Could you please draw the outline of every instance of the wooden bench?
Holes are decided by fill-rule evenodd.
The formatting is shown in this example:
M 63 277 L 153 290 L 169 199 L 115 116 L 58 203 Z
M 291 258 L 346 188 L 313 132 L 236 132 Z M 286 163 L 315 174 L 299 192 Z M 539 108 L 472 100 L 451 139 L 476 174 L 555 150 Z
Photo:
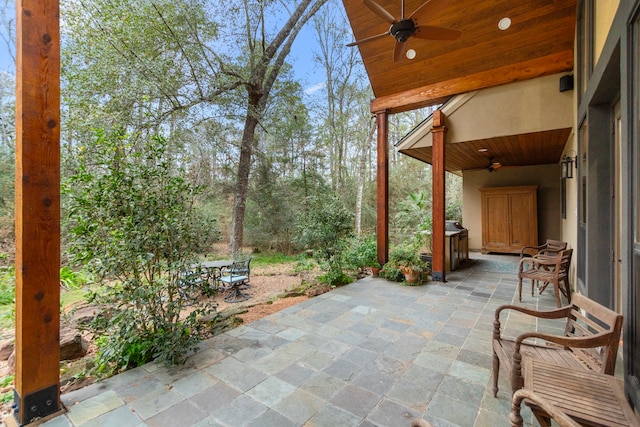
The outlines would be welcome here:
M 573 294 L 570 305 L 555 310 L 539 311 L 513 305 L 504 305 L 497 308 L 495 312 L 493 336 L 493 387 L 494 397 L 497 397 L 499 371 L 502 366 L 510 376 L 511 387 L 514 392 L 524 386 L 522 371 L 522 361 L 526 358 L 552 362 L 561 367 L 595 372 L 613 376 L 615 366 L 623 319 L 621 315 L 579 294 Z M 535 331 L 522 333 L 517 338 L 503 337 L 501 331 L 500 315 L 506 310 L 513 310 L 542 319 L 565 319 L 564 335 L 554 335 Z
M 579 370 L 563 367 L 553 363 L 537 359 L 526 359 L 524 366 L 524 388 L 513 394 L 511 420 L 512 426 L 521 426 L 520 405 L 523 398 L 542 427 L 550 427 L 552 418 L 562 426 L 639 426 L 640 424 L 628 402 L 624 393 L 621 379 L 608 375 L 591 371 Z M 562 416 L 571 417 L 569 421 Z

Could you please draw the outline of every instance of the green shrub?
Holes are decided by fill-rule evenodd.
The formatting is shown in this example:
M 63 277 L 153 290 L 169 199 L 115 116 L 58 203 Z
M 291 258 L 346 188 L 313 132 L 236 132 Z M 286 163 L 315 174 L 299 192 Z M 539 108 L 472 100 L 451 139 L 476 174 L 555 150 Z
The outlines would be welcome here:
M 361 271 L 368 267 L 381 267 L 377 261 L 377 242 L 375 236 L 366 236 L 360 239 L 354 238 L 349 240 L 343 255 L 346 264 L 354 269 L 357 269 Z
M 69 231 L 68 247 L 74 262 L 85 266 L 102 286 L 92 290 L 89 300 L 100 307 L 102 315 L 92 324 L 94 332 L 102 336 L 98 357 L 99 370 L 109 372 L 139 365 L 153 359 L 166 364 L 181 363 L 203 337 L 196 317 L 208 313 L 214 308 L 209 306 L 198 307 L 185 318 L 181 315 L 189 302 L 181 294 L 183 273 L 193 261 L 195 254 L 205 252 L 218 236 L 214 221 L 205 217 L 198 208 L 198 197 L 203 189 L 193 186 L 183 177 L 187 175 L 169 152 L 166 141 L 159 136 L 142 141 L 119 132 L 107 135 L 99 131 L 91 145 L 93 152 L 89 157 L 79 153 L 77 169 L 64 184 L 65 206 L 69 215 L 65 225 Z
M 64 287 L 69 290 L 81 289 L 83 287 L 92 283 L 92 280 L 90 274 L 84 271 L 73 271 L 70 267 L 66 266 L 61 268 L 60 273 L 60 280 Z
M 404 275 L 395 264 L 391 263 L 386 263 L 382 268 L 379 273 L 379 277 L 383 278 L 390 281 L 398 282 L 402 282 L 404 279 Z
M 342 272 L 342 270 L 338 268 L 330 268 L 325 274 L 318 277 L 318 281 L 321 283 L 325 283 L 333 287 L 337 287 L 345 285 L 350 283 L 354 280 L 352 277 Z
M 333 286 L 339 286 L 352 281 L 351 277 L 342 272 L 343 254 L 347 241 L 353 230 L 353 214 L 347 210 L 340 200 L 334 197 L 330 197 L 325 199 L 312 197 L 307 200 L 306 210 L 298 219 L 296 226 L 297 237 L 296 241 L 303 247 L 311 249 L 319 264 L 328 271 L 318 279 Z

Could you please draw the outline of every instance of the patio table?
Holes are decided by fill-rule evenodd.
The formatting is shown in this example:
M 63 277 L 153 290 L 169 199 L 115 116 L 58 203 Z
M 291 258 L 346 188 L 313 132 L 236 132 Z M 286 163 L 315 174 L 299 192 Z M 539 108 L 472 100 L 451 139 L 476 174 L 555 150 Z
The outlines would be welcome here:
M 198 264 L 198 267 L 203 274 L 204 279 L 208 283 L 210 290 L 214 292 L 218 290 L 219 284 L 219 280 L 222 275 L 223 270 L 230 267 L 233 263 L 233 260 L 215 260 L 213 261 L 204 261 Z

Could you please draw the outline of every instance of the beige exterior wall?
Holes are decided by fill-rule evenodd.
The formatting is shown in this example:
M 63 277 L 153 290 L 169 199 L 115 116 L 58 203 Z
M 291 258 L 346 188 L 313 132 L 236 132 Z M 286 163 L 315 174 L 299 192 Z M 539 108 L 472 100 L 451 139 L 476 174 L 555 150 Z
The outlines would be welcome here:
M 596 0 L 594 7 L 595 34 L 594 35 L 594 51 L 593 53 L 595 62 L 597 62 L 599 58 L 607 36 L 619 5 L 619 0 Z
M 561 223 L 561 205 L 560 168 L 559 164 L 547 165 L 527 166 L 510 168 L 505 167 L 495 172 L 484 170 L 463 173 L 463 225 L 469 229 L 469 250 L 480 250 L 482 245 L 481 195 L 478 188 L 532 185 L 538 185 L 537 199 L 538 211 L 538 238 L 541 243 L 548 239 L 560 240 L 562 236 Z
M 573 127 L 573 117 L 572 113 L 574 104 L 573 91 L 559 92 L 559 78 L 567 73 L 563 73 L 459 95 L 443 106 L 442 110 L 446 116 L 447 136 L 447 143 L 455 143 L 459 142 L 564 128 Z M 432 124 L 431 120 L 427 120 L 397 146 L 399 150 L 432 146 L 431 132 Z

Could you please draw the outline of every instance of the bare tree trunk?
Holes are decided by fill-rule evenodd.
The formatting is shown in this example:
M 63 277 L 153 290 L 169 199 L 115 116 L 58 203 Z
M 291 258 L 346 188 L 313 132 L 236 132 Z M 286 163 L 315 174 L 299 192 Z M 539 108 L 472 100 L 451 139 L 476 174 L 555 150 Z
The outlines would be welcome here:
M 367 168 L 366 168 L 369 157 L 369 153 L 376 127 L 376 122 L 371 121 L 369 132 L 363 144 L 360 160 L 356 201 L 355 212 L 356 221 L 355 224 L 355 231 L 358 238 L 361 236 L 362 210 L 363 194 Z
M 249 178 L 251 167 L 251 160 L 253 151 L 255 131 L 258 123 L 258 119 L 253 113 L 255 106 L 250 106 L 247 113 L 240 150 L 240 156 L 237 177 L 234 194 L 233 215 L 230 232 L 230 255 L 235 256 L 237 252 L 241 249 L 243 242 L 243 228 L 249 182 Z
M 229 250 L 232 255 L 236 254 L 243 244 L 243 231 L 252 155 L 256 128 L 264 112 L 273 86 L 295 39 L 304 24 L 325 4 L 327 0 L 302 0 L 298 5 L 288 20 L 270 44 L 266 46 L 249 42 L 254 49 L 265 49 L 259 53 L 258 61 L 253 64 L 254 67 L 249 80 L 245 85 L 248 95 L 247 112 L 241 145 L 240 157 L 235 190 Z M 311 5 L 310 10 L 306 10 Z

